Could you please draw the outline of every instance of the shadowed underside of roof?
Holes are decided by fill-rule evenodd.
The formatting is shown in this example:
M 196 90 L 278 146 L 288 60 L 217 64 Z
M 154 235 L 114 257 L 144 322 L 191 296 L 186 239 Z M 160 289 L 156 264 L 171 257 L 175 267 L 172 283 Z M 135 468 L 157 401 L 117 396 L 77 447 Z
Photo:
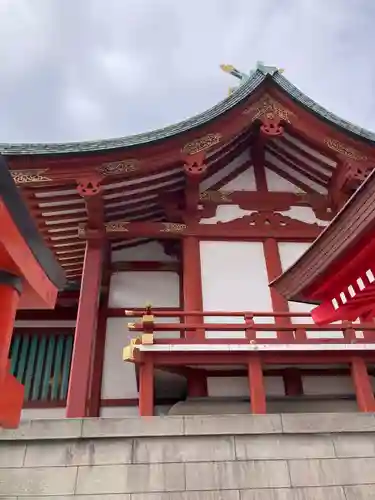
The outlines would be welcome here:
M 360 127 L 340 118 L 327 110 L 308 97 L 277 71 L 272 74 L 258 69 L 227 98 L 203 113 L 181 122 L 158 130 L 125 137 L 105 140 L 63 143 L 40 143 L 0 144 L 0 153 L 6 155 L 40 155 L 72 153 L 83 153 L 103 151 L 129 147 L 145 145 L 151 142 L 169 138 L 203 125 L 220 116 L 248 98 L 266 79 L 274 83 L 294 100 L 322 119 L 356 136 L 371 142 L 375 143 L 375 133 Z

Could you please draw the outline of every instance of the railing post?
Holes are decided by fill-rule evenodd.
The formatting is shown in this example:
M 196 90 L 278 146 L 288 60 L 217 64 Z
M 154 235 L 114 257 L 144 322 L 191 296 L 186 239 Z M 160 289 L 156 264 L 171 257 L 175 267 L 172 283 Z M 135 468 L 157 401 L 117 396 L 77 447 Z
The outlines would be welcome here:
M 147 359 L 139 365 L 139 412 L 140 416 L 153 416 L 154 412 L 154 366 L 151 360 Z
M 357 400 L 358 407 L 361 412 L 375 412 L 375 403 L 374 394 L 369 377 L 365 360 L 358 356 L 354 356 L 351 361 L 351 372 Z
M 253 414 L 266 414 L 266 397 L 262 365 L 261 359 L 258 354 L 252 354 L 249 359 L 248 366 L 248 375 L 250 398 L 251 410 Z

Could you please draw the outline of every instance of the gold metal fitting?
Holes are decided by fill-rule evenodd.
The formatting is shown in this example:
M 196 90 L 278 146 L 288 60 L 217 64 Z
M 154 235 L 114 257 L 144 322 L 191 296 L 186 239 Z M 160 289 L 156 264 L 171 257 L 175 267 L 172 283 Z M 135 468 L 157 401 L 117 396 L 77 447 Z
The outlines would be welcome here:
M 128 323 L 128 325 L 127 325 L 129 330 L 135 329 L 135 323 Z
M 143 333 L 141 337 L 141 343 L 144 345 L 152 345 L 154 342 L 154 337 L 152 333 Z
M 145 314 L 144 316 L 143 314 L 142 321 L 144 323 L 153 323 L 154 321 L 154 315 L 150 314 Z
M 134 315 L 134 311 L 130 310 L 125 310 L 125 316 L 132 316 Z

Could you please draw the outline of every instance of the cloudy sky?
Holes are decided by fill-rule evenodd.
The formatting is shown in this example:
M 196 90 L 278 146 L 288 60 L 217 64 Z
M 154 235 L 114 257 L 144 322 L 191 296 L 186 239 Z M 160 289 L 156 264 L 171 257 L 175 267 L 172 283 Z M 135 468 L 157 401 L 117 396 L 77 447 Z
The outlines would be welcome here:
M 42 142 L 83 140 L 123 136 L 164 126 L 202 112 L 227 96 L 228 87 L 237 82 L 219 70 L 220 63 L 232 63 L 244 72 L 253 68 L 257 60 L 286 69 L 285 76 L 308 95 L 335 113 L 362 126 L 375 130 L 375 0 L 0 0 L 0 142 Z

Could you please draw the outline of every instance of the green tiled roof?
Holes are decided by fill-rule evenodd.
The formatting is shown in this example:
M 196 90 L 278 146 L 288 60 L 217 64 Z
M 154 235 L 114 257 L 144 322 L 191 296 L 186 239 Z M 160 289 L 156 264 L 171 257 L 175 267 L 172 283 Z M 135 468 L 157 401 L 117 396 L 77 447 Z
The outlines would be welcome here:
M 341 128 L 364 139 L 375 143 L 375 133 L 366 130 L 340 118 L 325 109 L 304 94 L 277 71 L 270 71 L 268 67 L 262 67 L 251 73 L 250 77 L 246 80 L 227 98 L 208 110 L 192 118 L 170 126 L 150 132 L 120 138 L 94 141 L 63 143 L 38 143 L 0 144 L 0 154 L 9 155 L 38 155 L 84 153 L 117 149 L 147 144 L 153 141 L 169 138 L 207 123 L 234 107 L 248 97 L 263 81 L 267 79 L 272 81 L 289 95 L 293 99 L 320 117 Z

